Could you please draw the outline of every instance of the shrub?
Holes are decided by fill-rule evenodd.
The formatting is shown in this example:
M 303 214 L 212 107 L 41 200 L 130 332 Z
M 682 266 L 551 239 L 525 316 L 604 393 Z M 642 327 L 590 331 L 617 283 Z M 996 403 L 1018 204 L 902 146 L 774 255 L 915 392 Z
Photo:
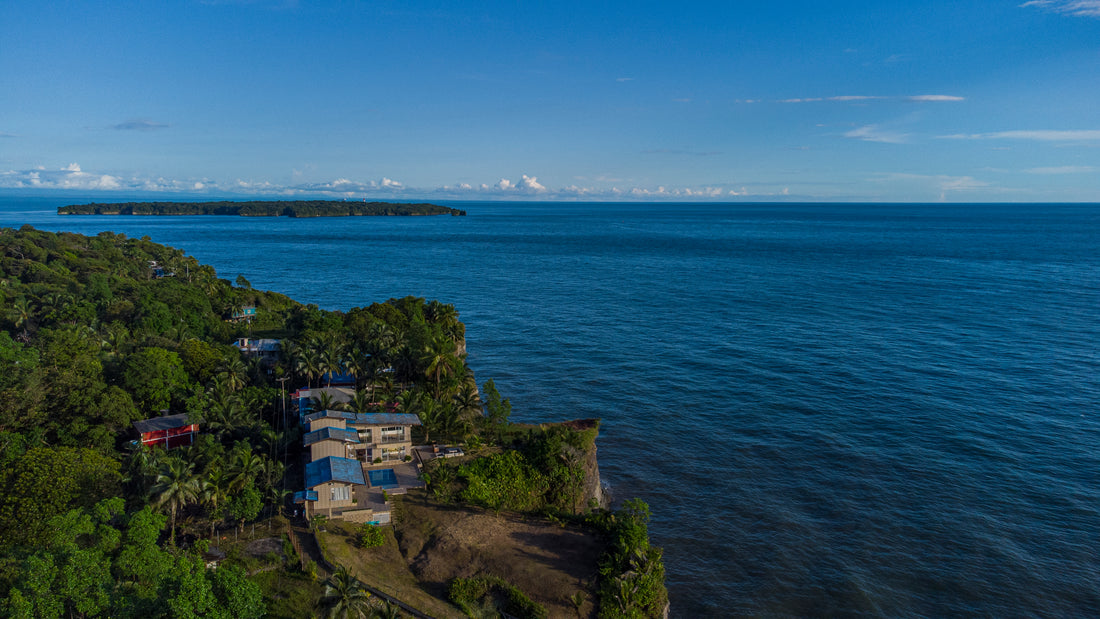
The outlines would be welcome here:
M 448 589 L 448 599 L 470 616 L 477 616 L 475 607 L 488 596 L 500 604 L 499 611 L 520 619 L 544 619 L 549 616 L 546 608 L 532 600 L 516 587 L 503 579 L 495 576 L 482 576 L 470 578 L 457 578 L 452 581 Z
M 356 543 L 361 548 L 370 548 L 382 546 L 386 540 L 385 534 L 381 527 L 369 524 L 364 524 L 359 527 L 356 533 Z

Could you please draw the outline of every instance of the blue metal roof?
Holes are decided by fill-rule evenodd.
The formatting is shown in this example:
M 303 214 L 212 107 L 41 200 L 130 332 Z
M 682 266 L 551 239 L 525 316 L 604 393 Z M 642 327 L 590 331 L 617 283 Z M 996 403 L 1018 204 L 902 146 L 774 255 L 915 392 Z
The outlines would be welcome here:
M 333 481 L 355 484 L 365 485 L 366 481 L 363 474 L 362 465 L 356 460 L 345 458 L 330 456 L 317 461 L 311 462 L 306 465 L 305 484 L 306 488 L 314 488 L 321 484 Z
M 327 440 L 336 440 L 351 443 L 360 443 L 357 432 L 353 430 L 349 430 L 332 427 L 325 427 L 308 433 L 303 436 L 303 445 L 308 446 L 320 441 Z
M 353 419 L 349 420 L 350 424 L 363 425 L 422 425 L 416 414 L 408 413 L 369 413 L 367 414 L 355 414 Z
M 326 418 L 341 418 L 347 420 L 351 420 L 357 417 L 355 413 L 344 411 L 326 410 L 308 414 L 305 418 L 306 422 L 310 422 Z
M 349 423 L 359 425 L 422 425 L 416 414 L 408 413 L 370 413 L 360 414 L 344 411 L 326 410 L 310 414 L 305 417 L 306 422 L 311 422 L 321 419 L 329 418 L 336 419 L 345 419 Z
M 318 501 L 318 492 L 311 490 L 306 490 L 304 491 L 298 491 L 293 494 L 293 503 L 303 503 L 306 501 Z

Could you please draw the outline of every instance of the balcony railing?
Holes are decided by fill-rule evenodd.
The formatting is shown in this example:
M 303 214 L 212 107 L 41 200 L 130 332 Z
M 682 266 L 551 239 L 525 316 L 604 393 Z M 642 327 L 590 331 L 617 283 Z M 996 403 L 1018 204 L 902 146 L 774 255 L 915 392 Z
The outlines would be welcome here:
M 381 443 L 384 444 L 394 443 L 407 442 L 406 436 L 403 434 L 399 435 L 383 435 L 381 438 Z

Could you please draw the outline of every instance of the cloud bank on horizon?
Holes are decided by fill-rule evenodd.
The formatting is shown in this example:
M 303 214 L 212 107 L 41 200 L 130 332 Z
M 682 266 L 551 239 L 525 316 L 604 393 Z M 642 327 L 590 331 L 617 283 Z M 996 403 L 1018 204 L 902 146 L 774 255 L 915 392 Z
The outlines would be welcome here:
M 452 8 L 411 0 L 397 10 L 379 5 L 278 2 L 207 2 L 164 6 L 76 5 L 61 13 L 29 0 L 0 3 L 0 39 L 5 41 L 0 104 L 0 191 L 186 194 L 204 196 L 323 196 L 348 198 L 586 200 L 1100 201 L 1100 54 L 1100 0 L 918 2 L 867 9 L 865 3 L 729 3 L 720 7 L 658 6 L 640 14 L 633 3 L 565 3 L 528 7 L 521 16 L 500 0 Z

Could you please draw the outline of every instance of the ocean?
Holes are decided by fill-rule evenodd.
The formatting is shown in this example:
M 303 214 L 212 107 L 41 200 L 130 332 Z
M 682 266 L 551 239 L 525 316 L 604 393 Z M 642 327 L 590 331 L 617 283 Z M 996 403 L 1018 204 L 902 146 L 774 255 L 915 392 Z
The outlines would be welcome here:
M 230 279 L 243 274 L 254 287 L 275 290 L 327 309 L 344 309 L 409 294 L 454 303 L 467 327 L 469 362 L 481 382 L 493 378 L 520 421 L 602 418 L 599 454 L 602 476 L 616 500 L 639 496 L 652 507 L 651 538 L 663 548 L 674 617 L 931 616 L 1096 616 L 1100 611 L 1100 207 L 1094 205 L 619 204 L 445 203 L 467 210 L 468 217 L 313 219 L 210 217 L 59 217 L 54 208 L 86 199 L 6 196 L 0 200 L 0 225 L 91 233 L 111 230 L 179 247 Z

